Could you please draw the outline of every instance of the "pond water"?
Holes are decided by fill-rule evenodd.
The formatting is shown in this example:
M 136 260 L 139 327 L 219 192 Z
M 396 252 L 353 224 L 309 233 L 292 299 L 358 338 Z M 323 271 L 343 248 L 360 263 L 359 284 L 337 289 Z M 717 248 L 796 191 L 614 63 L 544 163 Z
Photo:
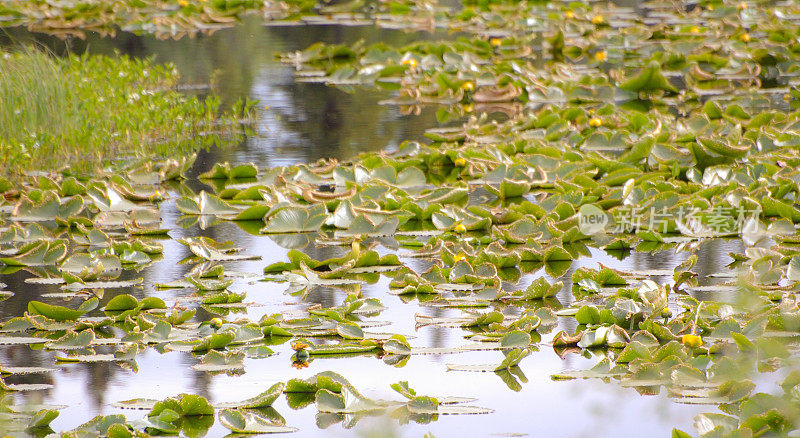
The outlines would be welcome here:
M 274 407 L 288 425 L 299 428 L 298 436 L 318 436 L 323 425 L 331 436 L 419 436 L 428 431 L 437 436 L 589 436 L 666 436 L 673 427 L 691 431 L 692 417 L 710 407 L 675 404 L 665 393 L 641 395 L 635 390 L 597 380 L 552 381 L 550 376 L 563 370 L 588 368 L 597 361 L 570 353 L 563 360 L 546 344 L 558 330 L 573 331 L 572 322 L 560 321 L 559 326 L 543 339 L 538 350 L 520 364 L 523 375 L 502 377 L 493 373 L 446 372 L 446 364 L 496 363 L 499 353 L 490 351 L 440 355 L 414 355 L 404 367 L 394 367 L 373 356 L 314 360 L 308 369 L 292 369 L 288 344 L 273 347 L 278 354 L 262 359 L 245 359 L 245 373 L 239 376 L 217 375 L 191 370 L 197 360 L 187 353 L 148 350 L 137 357 L 137 372 L 111 363 L 54 365 L 54 353 L 22 346 L 0 346 L 0 362 L 5 365 L 57 367 L 57 371 L 44 376 L 30 375 L 13 383 L 53 383 L 53 389 L 13 395 L 24 402 L 66 405 L 52 425 L 55 430 L 69 430 L 99 414 L 122 413 L 135 420 L 148 412 L 113 408 L 112 403 L 134 398 L 161 399 L 181 393 L 201 394 L 213 403 L 238 400 L 258 394 L 274 383 L 330 370 L 340 373 L 369 397 L 393 398 L 389 384 L 405 380 L 422 394 L 476 397 L 474 404 L 496 411 L 486 415 L 441 416 L 429 424 L 402 424 L 386 418 L 366 418 L 349 430 L 340 423 L 327 425 L 328 416 L 316 416 L 313 408 L 292 410 L 281 397 Z M 116 51 L 134 56 L 154 56 L 158 62 L 174 62 L 187 84 L 205 84 L 213 74 L 218 77 L 218 92 L 226 104 L 244 96 L 260 100 L 256 133 L 233 147 L 200 152 L 194 174 L 210 169 L 215 162 L 255 162 L 261 169 L 330 157 L 346 159 L 364 151 L 376 151 L 407 140 L 423 140 L 424 130 L 437 126 L 434 108 L 425 108 L 420 115 L 405 115 L 396 107 L 378 104 L 391 94 L 363 89 L 345 91 L 320 84 L 296 83 L 290 66 L 279 63 L 274 54 L 304 48 L 316 41 L 345 42 L 382 40 L 395 43 L 434 36 L 358 27 L 330 26 L 264 27 L 252 19 L 239 26 L 192 39 L 170 40 L 120 33 L 113 37 L 63 41 L 11 29 L 2 39 L 4 45 L 34 39 L 60 54 L 66 50 L 106 54 Z M 184 228 L 174 224 L 180 214 L 170 201 L 161 206 L 164 224 L 173 238 L 202 235 L 221 241 L 231 240 L 262 260 L 226 264 L 230 270 L 256 274 L 236 280 L 230 291 L 247 293 L 247 318 L 278 312 L 289 314 L 315 303 L 328 307 L 339 304 L 346 296 L 342 290 L 318 287 L 305 300 L 285 294 L 286 284 L 259 281 L 265 265 L 285 259 L 288 247 L 298 243 L 250 233 L 229 222 Z M 391 323 L 377 330 L 406 335 L 418 347 L 455 347 L 464 344 L 463 330 L 414 326 L 415 315 L 443 316 L 458 315 L 460 311 L 423 306 L 388 294 L 388 281 L 384 276 L 380 282 L 363 287 L 363 296 L 379 298 L 387 308 L 377 319 Z M 191 253 L 175 240 L 164 240 L 164 258 L 141 272 L 126 273 L 129 277 L 144 276 L 144 289 L 132 293 L 139 298 L 150 295 L 162 297 L 171 305 L 188 295 L 186 291 L 156 290 L 153 284 L 181 279 L 191 266 L 177 263 Z M 568 285 L 557 297 L 564 306 L 571 301 L 570 275 L 579 267 L 603 265 L 631 270 L 671 269 L 685 258 L 672 252 L 652 254 L 634 253 L 621 261 L 595 249 L 591 257 L 577 260 L 563 278 Z M 30 299 L 64 305 L 66 301 L 42 296 L 59 290 L 57 286 L 32 285 L 23 281 L 32 274 L 22 271 L 0 277 L 16 295 L 0 304 L 0 320 L 23 314 Z M 700 247 L 696 269 L 701 273 L 719 273 L 728 262 L 727 252 L 742 250 L 737 241 L 709 240 Z M 316 257 L 330 256 L 330 248 L 317 248 L 307 245 L 302 250 Z M 207 436 L 222 436 L 228 432 L 217 422 Z M 538 274 L 523 276 L 516 287 L 525 288 Z M 389 240 L 377 248 L 383 253 L 396 251 Z M 196 319 L 207 320 L 214 316 L 200 310 Z M 412 267 L 425 263 L 416 259 L 402 259 Z

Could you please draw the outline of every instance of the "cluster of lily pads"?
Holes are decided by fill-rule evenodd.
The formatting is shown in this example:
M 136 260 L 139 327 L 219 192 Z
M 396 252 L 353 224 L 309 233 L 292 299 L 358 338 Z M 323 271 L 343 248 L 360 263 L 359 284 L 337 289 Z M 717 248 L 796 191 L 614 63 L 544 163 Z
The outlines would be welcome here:
M 32 1 L 12 0 L 0 4 L 0 27 L 27 26 L 30 30 L 64 36 L 74 36 L 85 37 L 87 31 L 113 35 L 118 29 L 131 32 L 146 32 L 162 37 L 178 38 L 186 35 L 193 36 L 199 33 L 209 33 L 238 24 L 246 15 L 258 15 L 268 22 L 288 24 L 299 21 L 308 24 L 328 24 L 333 20 L 342 24 L 357 25 L 383 23 L 387 26 L 399 26 L 397 17 L 412 17 L 401 22 L 411 21 L 427 27 L 434 16 L 443 14 L 445 9 L 430 0 L 395 0 L 388 2 L 367 3 L 358 1 L 344 4 L 326 4 L 311 0 L 115 0 L 91 1 L 67 0 L 58 2 L 39 0 Z
M 407 106 L 430 104 L 461 104 L 460 115 L 476 110 L 504 112 L 511 117 L 524 109 L 534 109 L 551 104 L 580 104 L 584 108 L 610 102 L 647 111 L 649 104 L 674 106 L 684 114 L 690 114 L 691 107 L 708 99 L 731 104 L 731 108 L 708 108 L 709 118 L 750 119 L 747 108 L 760 109 L 783 99 L 791 100 L 796 83 L 797 47 L 791 36 L 797 33 L 797 5 L 785 4 L 777 8 L 706 2 L 686 14 L 670 4 L 645 3 L 646 15 L 627 8 L 590 8 L 573 4 L 547 7 L 531 6 L 523 16 L 514 6 L 493 8 L 490 12 L 473 12 L 464 28 L 450 27 L 479 34 L 451 41 L 421 42 L 394 48 L 382 43 L 350 46 L 319 43 L 299 52 L 284 55 L 282 60 L 296 66 L 299 80 L 341 85 L 372 84 L 400 91 L 389 103 Z M 524 20 L 501 20 L 509 16 L 522 16 Z
M 215 422 L 215 414 L 221 424 L 235 434 L 265 434 L 294 432 L 298 429 L 286 425 L 286 421 L 271 405 L 284 394 L 291 409 L 301 409 L 313 404 L 317 410 L 317 424 L 324 428 L 342 422 L 348 427 L 352 427 L 362 418 L 388 414 L 402 421 L 430 422 L 439 415 L 477 414 L 492 412 L 487 409 L 463 404 L 474 399 L 458 397 L 439 397 L 421 396 L 404 381 L 392 384 L 392 388 L 404 397 L 403 401 L 387 400 L 375 400 L 365 397 L 342 376 L 332 372 L 323 372 L 306 379 L 295 379 L 275 384 L 256 396 L 242 401 L 213 405 L 200 395 L 182 394 L 162 400 L 135 399 L 118 402 L 115 406 L 123 409 L 148 411 L 144 419 L 128 420 L 125 415 L 100 415 L 60 435 L 67 437 L 106 436 L 116 438 L 167 435 L 204 436 Z M 60 414 L 54 409 L 42 409 L 34 412 L 11 412 L 0 420 L 5 432 L 23 432 L 38 436 L 44 436 L 54 431 L 48 426 Z M 14 389 L 3 384 L 2 390 Z
M 612 378 L 645 394 L 657 393 L 663 386 L 677 402 L 715 405 L 726 414 L 699 415 L 694 425 L 699 433 L 707 436 L 781 434 L 797 429 L 793 375 L 783 383 L 783 394 L 751 394 L 755 386 L 746 376 L 796 368 L 793 352 L 798 329 L 797 280 L 798 165 L 796 91 L 796 4 L 782 4 L 767 8 L 755 3 L 702 2 L 686 10 L 671 5 L 644 3 L 644 11 L 571 5 L 543 7 L 532 5 L 521 15 L 517 5 L 492 4 L 462 11 L 464 28 L 484 37 L 393 47 L 380 44 L 353 47 L 319 44 L 282 58 L 297 68 L 299 79 L 338 85 L 376 85 L 399 92 L 385 103 L 405 106 L 440 105 L 440 121 L 477 113 L 464 123 L 427 132 L 432 145 L 403 144 L 393 155 L 363 156 L 355 166 L 392 166 L 398 175 L 409 167 L 423 169 L 428 184 L 450 184 L 452 193 L 466 188 L 470 200 L 450 210 L 440 202 L 413 211 L 389 196 L 380 209 L 393 209 L 410 218 L 398 227 L 398 234 L 427 221 L 446 236 L 420 244 L 419 252 L 442 261 L 450 276 L 441 276 L 435 268 L 396 283 L 428 291 L 455 277 L 479 286 L 449 302 L 466 307 L 492 297 L 478 271 L 490 261 L 501 281 L 516 281 L 519 271 L 542 266 L 553 278 L 565 273 L 570 260 L 588 255 L 591 246 L 621 258 L 632 251 L 651 252 L 672 249 L 686 258 L 671 271 L 622 272 L 603 267 L 573 272 L 570 307 L 554 313 L 578 320 L 577 332 L 556 334 L 551 343 L 559 355 L 590 352 L 602 358 L 593 369 L 554 374 L 553 378 Z M 709 239 L 741 237 L 744 253 L 731 253 L 731 270 L 700 278 L 695 267 L 698 252 Z M 609 223 L 604 232 L 593 236 L 582 227 L 588 211 L 601 212 Z M 525 297 L 531 290 L 510 293 L 508 298 Z M 473 265 L 465 278 L 461 263 Z
M 556 373 L 552 379 L 597 378 L 652 395 L 664 390 L 674 402 L 707 405 L 720 411 L 697 416 L 694 427 L 701 436 L 783 435 L 798 429 L 797 337 L 800 332 L 800 309 L 795 298 L 800 277 L 800 207 L 800 112 L 796 111 L 797 5 L 702 2 L 687 10 L 646 2 L 643 12 L 607 6 L 470 1 L 446 25 L 478 35 L 454 41 L 391 48 L 384 45 L 347 47 L 322 44 L 283 57 L 303 78 L 336 85 L 377 84 L 399 91 L 391 103 L 408 106 L 439 104 L 441 121 L 470 114 L 466 120 L 428 131 L 429 144 L 407 140 L 392 150 L 366 154 L 347 161 L 329 160 L 265 169 L 254 164 L 221 163 L 199 177 L 210 190 L 193 191 L 182 181 L 193 159 L 138 164 L 83 180 L 67 175 L 31 177 L 22 186 L 4 187 L 0 247 L 7 272 L 24 269 L 34 275 L 27 282 L 60 285 L 63 296 L 86 298 L 77 308 L 30 301 L 27 314 L 2 323 L 0 344 L 26 344 L 58 351 L 58 362 L 112 362 L 135 369 L 137 354 L 145 349 L 184 351 L 197 357 L 196 371 L 244 373 L 244 359 L 271 356 L 271 345 L 290 343 L 292 367 L 304 368 L 314 360 L 370 355 L 390 366 L 403 366 L 416 354 L 451 354 L 482 350 L 501 351 L 495 364 L 447 364 L 453 372 L 494 372 L 514 391 L 527 381 L 518 364 L 545 345 L 562 357 L 573 353 L 597 359 L 594 368 Z M 234 244 L 205 237 L 182 238 L 194 266 L 185 277 L 155 286 L 188 291 L 174 306 L 159 298 L 117 294 L 98 311 L 105 289 L 138 287 L 143 280 L 120 274 L 158 262 L 168 230 L 161 227 L 160 204 L 171 198 L 182 215 L 178 226 L 207 228 L 228 221 L 290 249 L 286 260 L 266 266 L 259 280 L 286 283 L 286 293 L 303 299 L 317 287 L 339 288 L 349 296 L 337 307 L 310 306 L 299 315 L 269 314 L 256 322 L 240 316 L 247 296 L 227 290 L 243 273 L 231 272 L 225 263 L 256 258 Z M 422 398 L 402 382 L 394 386 L 408 402 L 366 400 L 340 376 L 322 373 L 307 381 L 280 383 L 254 399 L 218 407 L 220 422 L 235 432 L 288 432 L 280 415 L 249 410 L 267 407 L 283 392 L 293 408 L 314 402 L 327 423 L 353 424 L 364 414 L 392 411 L 392 417 L 425 422 L 440 413 L 486 413 L 486 409 L 448 405 L 449 399 Z M 199 396 L 183 395 L 166 400 L 121 402 L 121 406 L 150 409 L 145 420 L 129 422 L 122 416 L 96 418 L 73 434 L 195 433 L 211 426 L 216 408 Z M 378 332 L 381 300 L 359 296 L 361 284 L 377 282 L 389 278 L 388 293 L 423 306 L 460 310 L 460 317 L 415 316 L 416 327 L 435 326 L 462 330 L 464 344 L 454 348 L 421 348 L 402 334 Z M 680 255 L 680 262 L 667 270 L 621 270 L 604 267 L 572 269 L 573 261 L 601 252 L 623 260 L 633 252 Z M 736 240 L 743 250 L 731 253 L 729 269 L 709 275 L 696 265 L 704 246 L 719 239 Z M 54 417 L 51 411 L 18 412 L 18 427 L 45 427 Z M 301 250 L 311 244 L 336 250 L 336 256 L 319 261 Z M 755 392 L 755 376 L 777 382 L 778 392 Z M 219 316 L 209 322 L 194 319 L 198 306 Z M 574 321 L 576 329 L 552 333 L 560 320 Z M 49 371 L 4 367 L 3 375 Z M 3 390 L 35 390 L 5 383 Z M 602 227 L 586 228 L 598 216 Z

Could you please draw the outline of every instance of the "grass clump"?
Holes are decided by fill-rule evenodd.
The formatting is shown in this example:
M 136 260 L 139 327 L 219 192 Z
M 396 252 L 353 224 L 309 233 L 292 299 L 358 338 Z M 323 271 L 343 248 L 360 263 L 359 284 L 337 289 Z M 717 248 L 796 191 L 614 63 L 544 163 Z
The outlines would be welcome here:
M 175 90 L 179 77 L 173 66 L 154 63 L 152 59 L 134 59 L 127 57 L 82 56 L 72 55 L 65 58 L 56 58 L 35 50 L 0 53 L 0 154 L 6 163 L 0 174 L 13 179 L 30 170 L 54 170 L 68 167 L 72 173 L 85 173 L 106 162 L 124 157 L 147 157 L 179 154 L 207 146 L 225 136 L 236 133 L 235 120 L 230 114 L 220 114 L 219 100 L 213 96 L 203 99 L 183 94 Z M 234 113 L 249 113 L 251 104 L 240 104 L 234 109 Z

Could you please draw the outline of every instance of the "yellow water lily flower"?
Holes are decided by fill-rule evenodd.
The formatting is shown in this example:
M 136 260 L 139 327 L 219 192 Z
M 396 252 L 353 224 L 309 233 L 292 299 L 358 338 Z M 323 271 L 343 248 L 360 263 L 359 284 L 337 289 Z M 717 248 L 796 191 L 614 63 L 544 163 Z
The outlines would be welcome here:
M 222 326 L 223 322 L 220 318 L 212 318 L 214 319 L 210 320 L 210 325 L 215 328 L 219 328 Z
M 465 234 L 467 230 L 466 228 L 462 223 L 458 223 L 455 227 L 454 230 L 455 232 L 463 234 L 464 232 Z
M 751 37 L 749 33 L 744 33 L 740 35 L 739 39 L 744 42 L 749 42 L 751 39 Z
M 467 82 L 462 83 L 460 87 L 462 89 L 466 91 L 473 91 L 475 86 L 474 83 L 470 81 L 465 81 Z
M 412 58 L 408 58 L 410 59 L 405 59 L 402 61 L 401 62 L 402 65 L 407 65 L 413 68 L 417 67 L 418 64 L 416 60 Z
M 189 6 L 190 2 L 187 0 L 178 0 L 178 4 L 182 7 L 186 7 Z
M 696 26 L 692 26 L 690 29 L 690 33 L 695 34 L 701 33 L 700 32 L 700 28 Z
M 462 167 L 466 165 L 466 161 L 464 158 L 460 157 L 454 160 L 454 165 L 460 167 Z
M 454 256 L 454 263 L 461 261 L 466 259 L 466 256 L 462 253 L 460 253 Z
M 474 111 L 474 105 L 471 103 L 465 103 L 467 104 L 462 104 L 462 108 L 464 112 L 469 113 L 473 111 Z
M 749 8 L 747 2 L 741 1 L 743 2 L 739 2 L 737 6 L 737 9 L 741 10 Z
M 687 334 L 682 336 L 681 341 L 686 346 L 693 348 L 701 347 L 703 345 L 703 341 L 701 337 L 697 335 L 691 334 Z
M 503 40 L 501 39 L 503 38 L 491 38 L 489 41 L 490 45 L 494 47 L 497 47 L 501 45 Z
M 591 21 L 593 24 L 598 25 L 604 23 L 604 17 L 601 15 L 595 15 L 592 19 Z
M 303 350 L 310 347 L 310 346 L 307 342 L 300 340 L 294 340 L 290 345 L 292 349 L 296 351 Z
M 565 17 L 568 19 L 573 19 L 575 16 L 574 12 L 570 10 L 568 10 L 567 12 L 566 10 Z
M 603 62 L 607 60 L 607 53 L 604 51 L 599 51 L 594 54 L 594 56 L 595 60 L 599 62 Z
M 591 127 L 598 127 L 602 126 L 603 123 L 601 119 L 595 117 L 595 118 L 590 119 L 589 123 Z

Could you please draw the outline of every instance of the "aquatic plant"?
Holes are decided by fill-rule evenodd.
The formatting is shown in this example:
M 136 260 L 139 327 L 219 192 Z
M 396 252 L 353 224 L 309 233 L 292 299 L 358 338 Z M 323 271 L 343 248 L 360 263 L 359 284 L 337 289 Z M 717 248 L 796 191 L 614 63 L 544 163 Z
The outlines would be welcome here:
M 25 26 L 34 31 L 46 32 L 62 36 L 75 35 L 81 37 L 90 31 L 113 34 L 119 29 L 132 32 L 148 32 L 165 38 L 196 34 L 202 32 L 208 33 L 234 25 L 247 15 L 258 15 L 268 21 L 301 20 L 308 23 L 325 22 L 327 17 L 345 16 L 353 24 L 374 23 L 376 13 L 389 25 L 395 21 L 391 18 L 410 16 L 423 28 L 440 8 L 435 1 L 403 0 L 374 3 L 356 2 L 341 4 L 321 5 L 309 0 L 144 0 L 60 1 L 56 3 L 42 0 L 10 0 L 0 4 L 0 26 Z
M 52 285 L 76 300 L 67 306 L 29 299 L 27 313 L 3 322 L 1 342 L 54 350 L 58 363 L 107 362 L 135 370 L 138 353 L 151 349 L 191 355 L 195 372 L 245 374 L 247 361 L 283 354 L 288 372 L 358 357 L 401 368 L 420 355 L 450 355 L 440 371 L 490 373 L 516 392 L 528 381 L 522 367 L 533 354 L 581 355 L 594 365 L 553 373 L 552 380 L 597 379 L 651 396 L 663 391 L 672 402 L 707 406 L 711 411 L 694 419 L 698 435 L 783 435 L 797 430 L 796 338 L 800 329 L 798 207 L 800 113 L 796 109 L 797 7 L 702 2 L 691 12 L 662 4 L 644 5 L 662 22 L 617 6 L 477 1 L 442 17 L 440 25 L 470 33 L 471 37 L 399 47 L 319 44 L 281 58 L 296 67 L 298 79 L 338 86 L 360 84 L 396 91 L 388 103 L 410 107 L 437 105 L 442 122 L 460 121 L 427 131 L 428 143 L 407 141 L 381 153 L 266 169 L 257 164 L 219 163 L 199 177 L 209 185 L 193 190 L 184 181 L 193 159 L 125 163 L 81 181 L 61 171 L 49 177 L 29 175 L 5 186 L 1 246 L 5 272 L 27 270 L 30 283 Z M 195 394 L 182 394 L 162 400 L 128 400 L 118 406 L 148 410 L 146 420 L 101 416 L 74 431 L 202 434 L 216 420 L 236 433 L 293 431 L 279 414 L 262 415 L 249 409 L 268 407 L 283 394 L 293 410 L 313 405 L 322 424 L 354 425 L 364 416 L 388 414 L 399 421 L 429 422 L 441 414 L 488 414 L 488 409 L 448 404 L 448 398 L 421 396 L 404 381 L 391 386 L 406 400 L 384 401 L 364 397 L 341 375 L 323 372 L 305 379 L 288 379 L 241 403 L 213 404 Z M 132 273 L 157 262 L 164 247 L 151 236 L 165 236 L 159 207 L 168 201 L 183 215 L 176 226 L 209 228 L 226 221 L 290 250 L 255 274 L 232 271 L 233 263 L 260 258 L 234 243 L 205 236 L 181 237 L 190 271 L 156 287 L 177 291 L 170 299 L 132 296 L 145 280 Z M 342 292 L 339 302 L 251 319 L 242 311 L 253 305 L 241 277 L 283 284 L 285 294 L 301 303 L 320 287 Z M 414 314 L 414 328 L 437 327 L 460 334 L 453 347 L 423 347 L 417 339 L 379 329 L 390 295 L 448 315 Z M 573 262 L 600 253 L 623 259 L 634 252 L 677 255 L 666 270 L 617 269 L 599 264 L 572 270 Z M 739 242 L 726 268 L 709 273 L 700 266 L 704 244 L 729 240 Z M 390 285 L 385 297 L 362 297 L 362 287 L 384 279 Z M 462 352 L 489 351 L 496 358 L 485 363 L 458 363 Z M 5 367 L 4 377 L 53 370 Z M 2 383 L 5 391 L 33 391 L 41 388 Z M 415 15 L 401 4 L 390 6 L 397 15 Z M 46 409 L 36 416 L 45 426 L 54 414 Z M 777 384 L 757 389 L 754 381 L 761 379 Z M 214 314 L 214 318 L 197 319 L 198 309 Z M 308 247 L 332 250 L 326 257 Z
M 56 58 L 32 49 L 0 53 L 0 126 L 0 147 L 6 163 L 0 176 L 17 178 L 35 162 L 40 171 L 57 170 L 67 165 L 75 175 L 85 174 L 113 160 L 128 158 L 162 157 L 184 154 L 238 135 L 241 129 L 233 123 L 250 116 L 252 103 L 242 104 L 223 114 L 218 101 L 213 95 L 203 100 L 182 94 L 175 90 L 179 77 L 172 66 L 157 64 L 150 59 L 140 60 L 123 57 L 69 56 L 65 58 Z

